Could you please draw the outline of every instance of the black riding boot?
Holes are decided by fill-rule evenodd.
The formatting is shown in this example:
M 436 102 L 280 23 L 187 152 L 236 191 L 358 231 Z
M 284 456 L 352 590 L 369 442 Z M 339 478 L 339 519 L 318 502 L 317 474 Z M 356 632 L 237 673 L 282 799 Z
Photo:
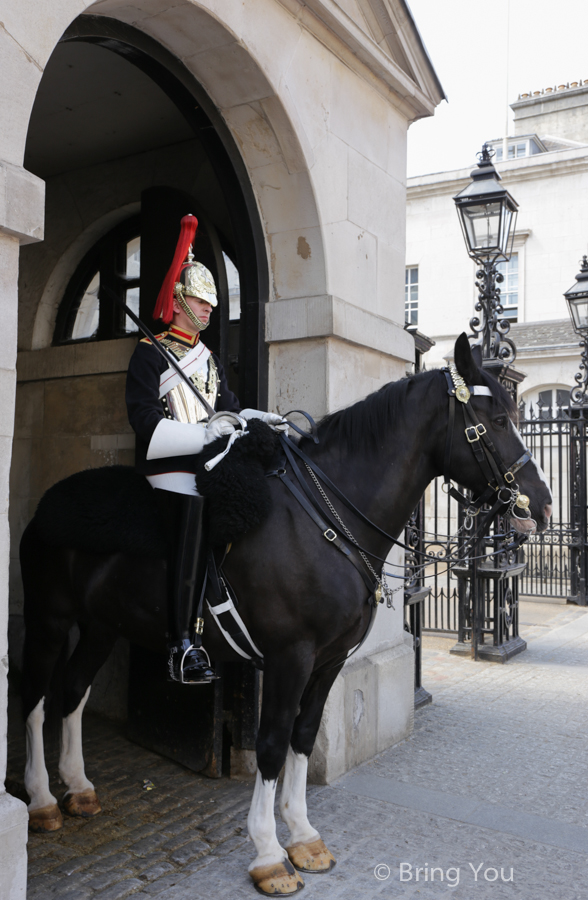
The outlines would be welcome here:
M 168 680 L 182 683 L 203 684 L 216 679 L 207 652 L 203 649 L 195 618 L 203 589 L 206 570 L 206 549 L 203 522 L 204 498 L 197 496 L 180 495 L 179 524 L 175 546 L 176 555 L 171 582 L 170 637 L 173 641 L 168 644 L 170 655 L 168 664 L 169 672 Z

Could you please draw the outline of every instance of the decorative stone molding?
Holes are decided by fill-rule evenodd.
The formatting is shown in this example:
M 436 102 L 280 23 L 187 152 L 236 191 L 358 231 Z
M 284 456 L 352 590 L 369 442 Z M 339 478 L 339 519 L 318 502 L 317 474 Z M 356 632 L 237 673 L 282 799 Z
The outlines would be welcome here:
M 0 161 L 0 231 L 19 238 L 21 245 L 41 241 L 44 237 L 44 219 L 45 185 L 41 179 L 22 168 L 13 165 L 5 161 Z
M 272 343 L 322 337 L 334 337 L 375 350 L 405 361 L 412 361 L 414 357 L 414 339 L 399 324 L 330 295 L 307 297 L 276 301 L 266 304 L 266 341 Z

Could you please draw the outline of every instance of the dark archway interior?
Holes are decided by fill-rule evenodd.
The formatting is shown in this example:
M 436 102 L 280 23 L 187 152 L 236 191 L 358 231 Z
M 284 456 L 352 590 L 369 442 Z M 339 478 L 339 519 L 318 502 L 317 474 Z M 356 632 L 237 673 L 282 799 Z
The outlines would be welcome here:
M 181 216 L 190 211 L 199 217 L 201 228 L 194 252 L 214 273 L 220 300 L 215 322 L 205 334 L 205 343 L 221 357 L 231 386 L 246 407 L 264 403 L 259 390 L 259 361 L 262 348 L 259 329 L 261 230 L 242 165 L 233 165 L 238 153 L 222 123 L 210 121 L 215 109 L 197 84 L 191 96 L 190 79 L 177 59 L 144 35 L 111 20 L 82 17 L 68 30 L 47 64 L 32 111 L 24 166 L 46 181 L 45 241 L 23 248 L 21 255 L 20 314 L 21 347 L 30 348 L 34 319 L 45 290 L 65 257 L 97 222 L 96 240 L 104 236 L 100 229 L 115 229 L 127 220 L 141 222 L 140 313 L 150 328 L 153 303 L 173 255 Z M 22 620 L 22 597 L 17 554 L 19 537 L 45 490 L 58 480 L 84 468 L 134 462 L 133 437 L 123 404 L 126 366 L 137 335 L 92 333 L 54 346 L 27 354 L 27 366 L 20 366 L 11 491 L 11 518 L 15 549 L 12 567 L 12 655 L 17 671 Z M 210 768 L 210 758 L 222 756 L 223 728 L 233 704 L 232 680 L 236 677 L 228 668 L 222 687 L 203 699 L 212 726 L 203 732 L 201 746 L 190 746 L 191 759 L 181 757 L 195 769 Z M 89 708 L 117 718 L 126 718 L 128 649 L 124 649 L 105 666 L 94 684 Z M 241 728 L 240 747 L 253 744 L 256 718 L 250 734 Z M 59 289 L 62 297 L 75 274 L 71 271 Z M 250 703 L 258 688 L 255 678 L 247 695 Z M 177 698 L 193 707 L 194 697 Z M 85 244 L 77 268 L 89 248 Z M 186 718 L 178 707 L 178 723 Z M 135 692 L 135 704 L 143 702 Z

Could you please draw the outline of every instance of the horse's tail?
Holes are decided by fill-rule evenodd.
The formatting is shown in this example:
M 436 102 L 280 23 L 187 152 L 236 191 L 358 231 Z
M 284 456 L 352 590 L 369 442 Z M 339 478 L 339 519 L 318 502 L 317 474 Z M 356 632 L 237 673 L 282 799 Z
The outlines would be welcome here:
M 45 733 L 48 742 L 53 743 L 60 736 L 63 711 L 64 681 L 63 676 L 69 653 L 68 634 L 62 629 L 51 609 L 51 591 L 47 582 L 47 559 L 49 550 L 40 536 L 33 517 L 23 534 L 20 544 L 21 573 L 24 592 L 24 612 L 25 634 L 23 654 L 21 685 L 22 711 L 25 722 L 31 712 L 44 697 Z

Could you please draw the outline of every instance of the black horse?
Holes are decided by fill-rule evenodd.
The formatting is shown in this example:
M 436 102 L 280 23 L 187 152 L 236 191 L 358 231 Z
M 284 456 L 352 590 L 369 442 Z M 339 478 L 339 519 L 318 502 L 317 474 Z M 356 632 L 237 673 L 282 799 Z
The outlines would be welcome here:
M 235 543 L 225 563 L 225 572 L 238 597 L 240 614 L 264 660 L 263 699 L 257 746 L 258 773 L 247 826 L 258 853 L 249 870 L 257 888 L 264 893 L 291 893 L 303 887 L 299 871 L 328 871 L 335 861 L 307 819 L 305 794 L 308 757 L 312 751 L 326 698 L 349 650 L 361 640 L 371 619 L 370 593 L 359 573 L 324 537 L 294 497 L 275 478 L 270 480 L 273 505 L 267 521 Z M 60 775 L 67 787 L 64 808 L 71 814 L 91 815 L 100 810 L 93 786 L 85 776 L 81 740 L 81 717 L 92 681 L 120 634 L 154 650 L 164 650 L 166 563 L 156 558 L 82 552 L 65 547 L 54 549 L 42 541 L 33 519 L 22 538 L 21 553 L 25 598 L 26 635 L 23 672 L 23 692 L 28 744 L 25 782 L 30 798 L 30 818 L 33 829 L 49 831 L 61 827 L 61 814 L 51 793 L 43 754 L 44 699 L 48 695 L 52 673 L 72 625 L 78 623 L 81 637 L 66 667 Z M 319 445 L 304 438 L 300 446 L 360 510 L 382 529 L 397 537 L 430 481 L 443 472 L 448 428 L 448 388 L 444 373 L 436 370 L 391 383 L 351 407 L 326 417 L 319 426 Z M 469 402 L 480 432 L 483 424 L 506 468 L 512 466 L 525 450 L 515 425 L 516 411 L 507 392 L 476 364 L 464 333 L 455 344 L 455 366 L 467 385 L 484 385 L 489 391 L 474 394 Z M 464 434 L 464 421 L 458 403 L 448 474 L 480 496 L 488 482 Z M 552 497 L 542 472 L 532 459 L 517 472 L 516 483 L 530 501 L 530 511 L 539 531 L 547 527 Z M 393 542 L 339 504 L 339 512 L 358 541 L 376 557 L 386 558 Z M 216 660 L 237 659 L 209 614 L 204 625 L 208 650 Z M 285 764 L 280 811 L 291 833 L 287 851 L 277 841 L 273 808 L 278 775 Z

